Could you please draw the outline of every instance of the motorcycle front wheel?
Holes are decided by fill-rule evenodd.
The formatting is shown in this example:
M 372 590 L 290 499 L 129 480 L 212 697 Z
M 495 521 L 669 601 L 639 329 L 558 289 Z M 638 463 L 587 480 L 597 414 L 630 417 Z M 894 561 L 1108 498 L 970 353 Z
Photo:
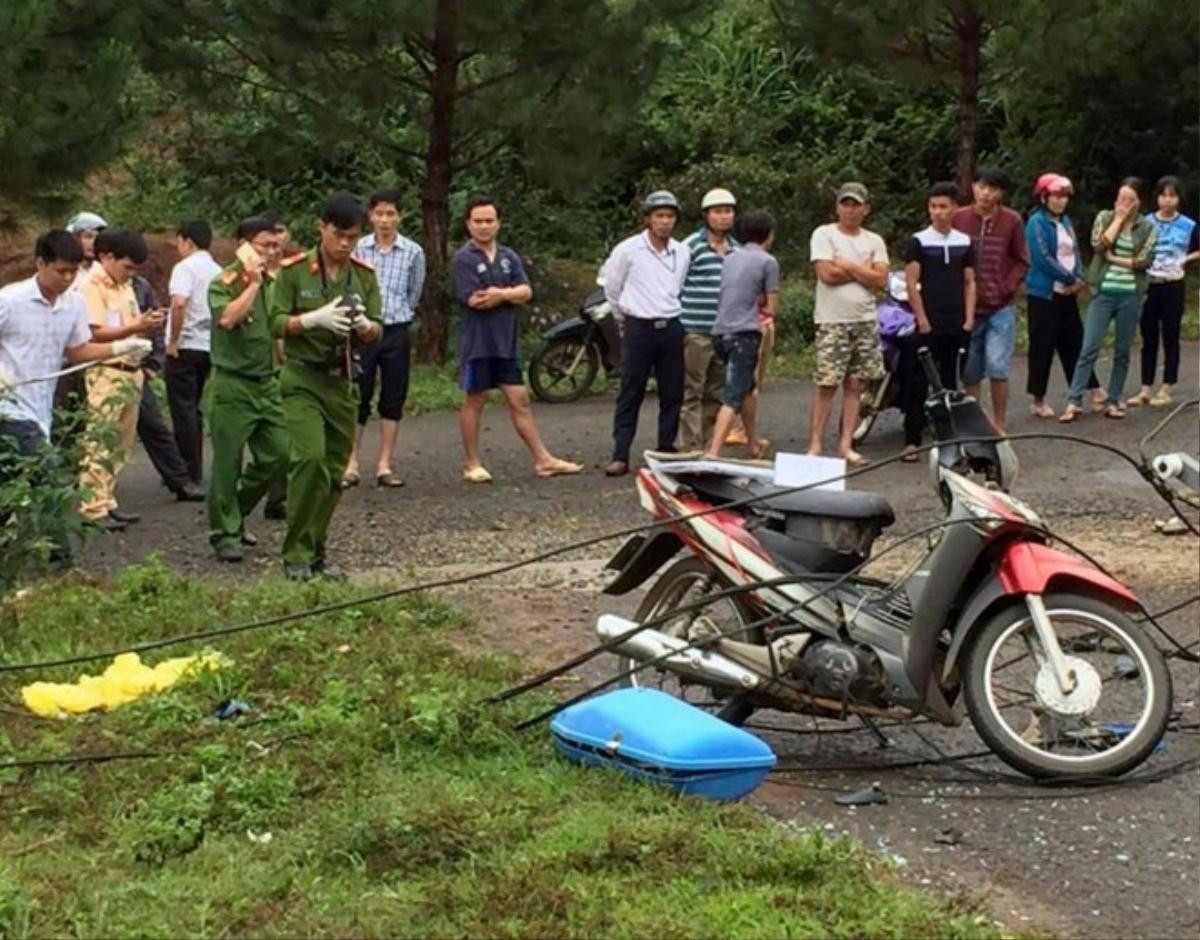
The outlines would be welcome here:
M 529 365 L 529 380 L 533 393 L 539 400 L 549 403 L 563 403 L 579 400 L 591 387 L 600 368 L 600 356 L 595 344 L 577 339 L 564 337 L 553 339 L 543 344 L 534 354 Z
M 1045 656 L 1030 615 L 1024 603 L 1001 610 L 975 634 L 965 657 L 964 697 L 973 725 L 989 747 L 1009 765 L 1030 776 L 1078 779 L 1120 775 L 1138 766 L 1156 749 L 1166 729 L 1172 701 L 1172 682 L 1164 657 L 1145 631 L 1121 611 L 1094 597 L 1070 593 L 1047 594 L 1043 600 L 1072 677 L 1073 687 L 1064 693 Z
M 619 656 L 618 668 L 623 677 L 620 682 L 623 687 L 656 688 L 712 713 L 728 723 L 741 726 L 756 709 L 746 695 L 718 690 L 659 666 L 650 666 L 630 673 L 640 662 L 633 657 Z M 659 577 L 638 608 L 634 619 L 639 623 L 661 616 L 725 588 L 699 558 L 689 557 L 675 562 Z M 751 621 L 751 613 L 733 596 L 720 599 L 701 609 L 684 611 L 653 628 L 668 635 L 686 640 L 696 639 L 693 632 L 697 618 L 707 618 L 706 629 L 713 627 L 734 639 L 755 642 L 761 635 L 761 629 L 753 628 L 747 633 L 739 633 L 736 628 Z
M 883 406 L 892 378 L 891 374 L 887 372 L 882 379 L 864 383 L 860 398 L 860 412 L 859 419 L 852 434 L 852 440 L 854 444 L 859 444 L 866 438 L 873 426 Z

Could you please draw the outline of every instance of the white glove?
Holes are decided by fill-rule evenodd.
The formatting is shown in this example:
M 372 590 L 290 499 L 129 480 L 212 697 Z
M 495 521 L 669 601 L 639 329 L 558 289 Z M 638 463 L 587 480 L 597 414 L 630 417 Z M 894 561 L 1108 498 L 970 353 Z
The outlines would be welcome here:
M 342 337 L 347 336 L 351 328 L 351 320 L 348 313 L 349 308 L 342 306 L 342 297 L 338 296 L 328 303 L 319 308 L 299 315 L 300 322 L 306 331 L 318 328 L 326 329 Z
M 113 356 L 129 356 L 139 363 L 147 357 L 152 351 L 152 340 L 142 337 L 129 337 L 113 341 L 112 346 Z

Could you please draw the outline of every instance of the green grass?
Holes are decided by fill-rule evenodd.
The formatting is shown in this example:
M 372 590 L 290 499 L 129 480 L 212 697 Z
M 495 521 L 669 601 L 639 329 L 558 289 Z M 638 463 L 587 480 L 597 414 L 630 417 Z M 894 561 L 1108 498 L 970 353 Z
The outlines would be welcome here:
M 328 616 L 273 630 L 228 637 L 218 645 L 232 665 L 107 714 L 63 722 L 21 715 L 17 681 L 69 678 L 75 670 L 1 677 L 0 758 L 139 750 L 167 752 L 164 758 L 76 767 L 0 771 L 0 936 L 695 936 L 993 937 L 1001 932 L 961 903 L 904 890 L 885 866 L 850 841 L 784 829 L 744 805 L 716 806 L 565 763 L 553 754 L 544 731 L 514 736 L 505 723 L 546 703 L 528 701 L 502 711 L 477 704 L 519 674 L 516 661 L 457 653 L 448 636 L 466 626 L 457 611 L 431 599 L 412 599 Z M 271 581 L 240 587 L 177 577 L 153 560 L 106 584 L 69 580 L 41 585 L 2 606 L 0 657 L 7 662 L 59 655 L 297 609 L 349 595 L 349 587 Z M 233 695 L 254 705 L 251 715 L 224 723 L 209 718 L 215 704 Z

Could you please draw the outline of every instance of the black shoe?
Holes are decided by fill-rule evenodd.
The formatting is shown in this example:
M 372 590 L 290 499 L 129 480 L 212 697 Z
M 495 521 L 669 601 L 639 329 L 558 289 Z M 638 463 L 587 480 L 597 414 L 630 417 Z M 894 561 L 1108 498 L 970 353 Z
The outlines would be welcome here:
M 302 563 L 290 563 L 284 562 L 284 574 L 286 579 L 293 581 L 306 581 L 314 578 L 314 573 L 310 565 Z
M 118 519 L 110 513 L 100 519 L 95 521 L 101 530 L 108 532 L 123 532 L 127 527 L 127 523 Z
M 243 530 L 240 537 L 240 541 L 243 546 L 254 547 L 259 544 L 259 539 L 251 532 Z
M 268 503 L 264 508 L 263 515 L 265 519 L 270 520 L 282 521 L 287 519 L 286 505 L 285 501 L 274 504 Z
M 215 554 L 220 561 L 233 563 L 242 561 L 244 557 L 244 553 L 240 544 L 227 542 L 215 545 Z
M 123 512 L 118 509 L 113 509 L 108 513 L 108 517 L 119 522 L 127 525 L 137 523 L 141 518 L 140 514 Z
M 178 502 L 203 502 L 207 498 L 204 489 L 195 483 L 189 481 L 173 491 Z
M 327 567 L 324 559 L 314 562 L 311 566 L 311 570 L 314 577 L 319 577 L 330 581 L 343 582 L 347 581 L 347 576 L 339 570 L 331 567 Z

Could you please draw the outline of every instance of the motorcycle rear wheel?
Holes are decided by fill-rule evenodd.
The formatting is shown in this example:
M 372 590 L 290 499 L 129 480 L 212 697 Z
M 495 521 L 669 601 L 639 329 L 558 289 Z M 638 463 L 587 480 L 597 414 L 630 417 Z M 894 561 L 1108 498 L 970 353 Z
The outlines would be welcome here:
M 530 361 L 528 372 L 532 391 L 539 400 L 549 403 L 565 403 L 577 400 L 584 396 L 592 386 L 600 367 L 599 352 L 594 343 L 585 343 L 577 339 L 567 338 L 557 338 L 544 343 L 534 354 Z
M 659 667 L 651 666 L 624 676 L 620 683 L 624 687 L 657 688 L 712 713 L 728 723 L 740 727 L 756 709 L 745 694 L 716 691 L 710 687 Z M 634 620 L 641 623 L 725 588 L 699 558 L 689 557 L 675 562 L 657 580 L 638 607 Z M 732 631 L 737 625 L 749 623 L 753 618 L 748 608 L 735 597 L 727 597 L 697 611 L 686 611 L 654 628 L 664 633 L 684 639 L 693 620 L 699 616 L 708 616 L 721 631 Z M 729 633 L 732 638 L 752 642 L 761 642 L 761 628 L 753 628 L 744 634 Z M 619 656 L 618 668 L 622 675 L 637 666 L 640 661 L 630 656 Z
M 1064 655 L 1083 681 L 1077 692 L 1063 696 L 1047 666 L 1039 666 L 1036 653 L 1042 650 L 1026 606 L 1018 603 L 1002 610 L 978 631 L 965 655 L 964 690 L 966 708 L 978 733 L 992 750 L 1009 765 L 1030 776 L 1066 779 L 1121 775 L 1139 765 L 1155 750 L 1166 729 L 1172 702 L 1171 676 L 1161 652 L 1144 630 L 1118 609 L 1095 597 L 1064 592 L 1046 595 L 1043 599 Z M 1083 705 L 1088 684 L 1095 698 L 1090 708 Z

